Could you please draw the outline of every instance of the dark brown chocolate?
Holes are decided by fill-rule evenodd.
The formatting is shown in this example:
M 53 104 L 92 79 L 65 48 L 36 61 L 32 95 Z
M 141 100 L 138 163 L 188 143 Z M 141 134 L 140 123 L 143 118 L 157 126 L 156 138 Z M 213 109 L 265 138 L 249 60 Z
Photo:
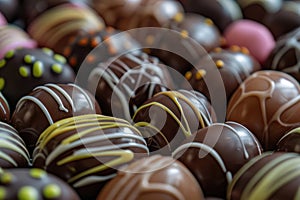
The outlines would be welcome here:
M 19 4 L 18 0 L 0 0 L 0 12 L 5 16 L 8 21 L 8 22 L 12 22 L 18 17 L 19 13 Z
M 244 125 L 257 137 L 265 150 L 274 150 L 276 144 L 281 137 L 290 130 L 296 127 L 300 126 L 300 120 L 297 113 L 300 112 L 300 90 L 299 83 L 292 77 L 286 73 L 274 71 L 258 71 L 246 79 L 239 87 L 233 95 L 228 105 L 227 114 L 227 120 L 235 121 Z
M 228 122 L 224 123 L 216 123 L 202 129 L 201 129 L 185 140 L 182 145 L 177 148 L 173 153 L 173 157 L 185 164 L 197 179 L 203 190 L 204 196 L 212 196 L 221 198 L 225 198 L 226 194 L 226 189 L 228 185 L 232 180 L 232 176 L 245 164 L 252 158 L 261 154 L 261 146 L 253 134 L 245 127 L 235 122 Z
M 8 103 L 4 96 L 3 96 L 1 92 L 0 93 L 0 121 L 7 122 L 9 122 L 10 118 L 10 108 Z
M 295 128 L 287 133 L 280 139 L 276 145 L 276 151 L 285 152 L 293 152 L 300 153 L 300 128 Z

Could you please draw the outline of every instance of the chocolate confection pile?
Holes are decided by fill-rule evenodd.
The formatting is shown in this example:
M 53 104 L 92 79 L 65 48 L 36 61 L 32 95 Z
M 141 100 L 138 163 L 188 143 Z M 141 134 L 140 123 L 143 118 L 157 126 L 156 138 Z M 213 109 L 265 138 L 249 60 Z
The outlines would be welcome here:
M 260 199 L 264 200 L 281 199 L 299 199 L 300 173 L 300 0 L 9 0 L 0 0 L 0 199 L 9 200 L 159 200 Z

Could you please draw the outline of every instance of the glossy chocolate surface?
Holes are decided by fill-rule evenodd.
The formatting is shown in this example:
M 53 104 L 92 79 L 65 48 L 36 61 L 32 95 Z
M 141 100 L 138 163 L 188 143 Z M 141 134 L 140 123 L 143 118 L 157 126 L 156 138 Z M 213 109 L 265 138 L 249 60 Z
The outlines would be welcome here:
M 300 128 L 295 128 L 287 133 L 280 139 L 276 145 L 276 151 L 285 152 L 293 152 L 300 153 Z
M 182 145 L 177 148 L 173 153 L 173 157 L 180 161 L 189 168 L 189 169 L 197 179 L 203 190 L 204 196 L 212 196 L 221 198 L 225 198 L 226 194 L 226 189 L 228 185 L 232 180 L 232 178 L 237 171 L 252 158 L 261 154 L 262 151 L 259 142 L 249 130 L 240 124 L 233 122 L 228 122 L 224 123 L 215 123 L 198 131 L 184 141 Z
M 281 137 L 288 131 L 300 125 L 300 121 L 297 113 L 300 108 L 300 90 L 299 83 L 291 76 L 282 72 L 272 71 L 260 71 L 253 74 L 244 81 L 235 92 L 230 100 L 227 111 L 227 120 L 238 122 L 247 127 L 259 140 L 265 150 L 274 150 L 276 144 Z
M 10 118 L 10 108 L 8 103 L 4 96 L 3 96 L 1 92 L 0 93 L 0 121 L 5 122 L 9 122 Z

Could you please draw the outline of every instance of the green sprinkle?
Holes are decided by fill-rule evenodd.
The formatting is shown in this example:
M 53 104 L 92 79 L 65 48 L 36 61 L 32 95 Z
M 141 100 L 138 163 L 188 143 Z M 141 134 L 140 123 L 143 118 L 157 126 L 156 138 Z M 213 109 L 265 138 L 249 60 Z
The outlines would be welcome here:
M 33 169 L 31 169 L 30 172 L 31 177 L 35 178 L 36 179 L 40 179 L 46 176 L 47 175 L 45 171 L 41 169 L 35 168 Z
M 1 183 L 6 184 L 11 183 L 13 179 L 13 178 L 12 174 L 8 173 L 4 173 L 1 177 Z
M 47 48 L 42 48 L 43 52 L 50 56 L 54 55 L 53 54 L 53 51 L 51 49 Z
M 60 74 L 61 73 L 63 68 L 62 65 L 58 64 L 53 64 L 51 68 L 55 73 Z
M 45 186 L 43 190 L 43 194 L 45 198 L 49 199 L 53 199 L 57 198 L 61 196 L 61 189 L 58 185 L 54 184 L 50 184 L 46 186 Z
M 18 193 L 18 200 L 35 200 L 39 199 L 39 195 L 37 189 L 33 188 L 35 187 L 29 186 L 25 186 L 21 188 Z
M 28 77 L 29 76 L 29 72 L 28 68 L 24 67 L 26 66 L 21 66 L 19 69 L 19 74 L 23 77 Z
M 25 63 L 30 64 L 32 64 L 34 62 L 35 58 L 33 56 L 29 55 L 25 55 L 24 58 Z
M 2 199 L 0 200 L 5 199 L 6 195 L 6 191 L 5 187 L 0 186 L 0 199 Z
M 5 58 L 8 59 L 12 58 L 14 56 L 15 52 L 14 50 L 12 50 L 8 51 L 5 55 Z
M 2 59 L 0 61 L 0 68 L 4 67 L 6 64 L 6 60 Z
M 4 78 L 0 78 L 0 90 L 3 90 L 5 85 L 5 79 Z
M 33 66 L 33 76 L 37 78 L 41 77 L 43 74 L 43 69 L 44 67 L 42 62 L 40 61 L 36 61 Z
M 54 55 L 54 60 L 55 60 L 60 63 L 65 64 L 66 62 L 66 58 L 61 55 L 57 54 Z

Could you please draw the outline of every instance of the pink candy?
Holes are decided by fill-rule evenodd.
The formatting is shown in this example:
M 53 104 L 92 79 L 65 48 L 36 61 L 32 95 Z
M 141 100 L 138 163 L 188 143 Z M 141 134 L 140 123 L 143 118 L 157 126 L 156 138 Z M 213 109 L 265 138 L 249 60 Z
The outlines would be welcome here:
M 0 13 L 0 26 L 7 24 L 7 22 L 4 16 Z

